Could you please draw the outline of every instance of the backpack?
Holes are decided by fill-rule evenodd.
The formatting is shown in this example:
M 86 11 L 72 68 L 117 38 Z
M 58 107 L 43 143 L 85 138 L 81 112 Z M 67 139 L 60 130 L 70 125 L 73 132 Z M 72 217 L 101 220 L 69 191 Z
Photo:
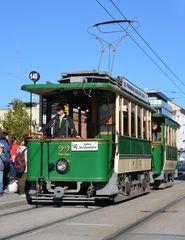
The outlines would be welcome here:
M 27 150 L 26 148 L 22 151 L 17 153 L 17 154 L 14 160 L 14 167 L 16 171 L 16 172 L 21 173 L 23 173 L 24 172 L 26 167 L 25 156 L 25 151 Z

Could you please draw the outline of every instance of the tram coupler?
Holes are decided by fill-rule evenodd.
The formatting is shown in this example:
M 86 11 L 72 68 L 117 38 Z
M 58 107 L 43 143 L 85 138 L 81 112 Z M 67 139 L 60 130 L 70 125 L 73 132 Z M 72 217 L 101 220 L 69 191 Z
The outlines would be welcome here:
M 69 189 L 68 188 L 66 185 L 66 187 L 56 186 L 58 187 L 54 188 L 54 196 L 57 198 L 62 198 L 64 196 L 65 190 Z

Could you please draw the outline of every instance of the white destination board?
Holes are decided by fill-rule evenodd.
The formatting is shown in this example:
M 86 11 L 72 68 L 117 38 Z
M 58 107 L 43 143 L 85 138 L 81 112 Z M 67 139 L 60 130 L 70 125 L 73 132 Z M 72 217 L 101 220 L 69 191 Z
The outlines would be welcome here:
M 78 141 L 80 142 L 71 142 L 71 150 L 74 151 L 97 151 L 98 149 L 98 142 L 84 142 Z

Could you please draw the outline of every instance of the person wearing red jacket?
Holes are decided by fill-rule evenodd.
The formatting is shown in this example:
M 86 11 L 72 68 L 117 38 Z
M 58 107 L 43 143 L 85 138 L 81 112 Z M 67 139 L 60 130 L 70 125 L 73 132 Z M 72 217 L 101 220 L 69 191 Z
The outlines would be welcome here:
M 10 159 L 11 163 L 9 164 L 11 164 L 9 176 L 11 177 L 9 178 L 14 178 L 16 177 L 16 173 L 14 168 L 13 165 L 15 157 L 16 157 L 19 145 L 18 143 L 17 145 L 17 141 L 15 137 L 13 138 L 12 139 L 10 149 Z

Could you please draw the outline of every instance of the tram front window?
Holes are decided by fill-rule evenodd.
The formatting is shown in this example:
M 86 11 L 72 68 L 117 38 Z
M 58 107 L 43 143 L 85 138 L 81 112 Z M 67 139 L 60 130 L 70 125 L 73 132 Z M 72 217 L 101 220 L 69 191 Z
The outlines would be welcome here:
M 158 142 L 161 141 L 161 127 L 158 123 L 154 122 L 152 125 L 152 138 L 153 142 L 157 142 L 156 141 Z

